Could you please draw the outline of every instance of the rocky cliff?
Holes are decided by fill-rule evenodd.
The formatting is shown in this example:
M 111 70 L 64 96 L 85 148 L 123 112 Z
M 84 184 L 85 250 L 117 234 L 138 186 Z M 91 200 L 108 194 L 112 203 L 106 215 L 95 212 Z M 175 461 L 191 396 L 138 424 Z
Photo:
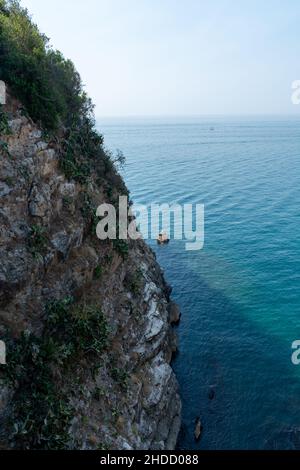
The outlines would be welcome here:
M 54 138 L 44 135 L 25 113 L 19 101 L 9 98 L 4 110 L 8 122 L 0 138 L 0 339 L 5 340 L 7 349 L 7 366 L 0 366 L 0 439 L 2 448 L 91 449 L 174 449 L 179 431 L 181 406 L 176 379 L 170 365 L 172 355 L 176 348 L 176 337 L 171 326 L 173 305 L 170 301 L 170 291 L 152 252 L 143 241 L 123 243 L 97 240 L 95 229 L 95 209 L 101 202 L 114 202 L 125 189 L 122 180 L 111 165 L 102 178 L 94 169 L 86 180 L 67 178 L 62 162 L 63 135 Z

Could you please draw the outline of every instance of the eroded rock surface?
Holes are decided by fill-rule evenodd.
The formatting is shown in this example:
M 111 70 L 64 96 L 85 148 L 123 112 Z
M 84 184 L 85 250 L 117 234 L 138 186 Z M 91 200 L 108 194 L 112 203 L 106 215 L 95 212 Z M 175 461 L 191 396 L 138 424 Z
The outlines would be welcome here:
M 67 431 L 68 437 L 67 448 L 86 449 L 174 449 L 180 426 L 181 406 L 177 382 L 170 364 L 176 345 L 176 337 L 169 323 L 178 320 L 178 312 L 170 302 L 169 291 L 154 255 L 143 241 L 131 242 L 125 260 L 110 242 L 100 242 L 91 228 L 85 209 L 87 191 L 92 195 L 94 209 L 107 198 L 105 177 L 100 181 L 92 176 L 85 186 L 66 179 L 59 166 L 59 149 L 56 144 L 45 141 L 40 130 L 26 117 L 22 115 L 20 107 L 14 102 L 7 106 L 11 134 L 0 137 L 7 146 L 0 158 L 0 338 L 7 335 L 17 340 L 24 330 L 40 337 L 45 326 L 45 306 L 47 302 L 73 296 L 77 301 L 100 305 L 109 328 L 108 346 L 99 359 L 90 359 L 88 355 L 72 359 L 72 365 L 64 369 L 57 366 L 52 371 L 58 386 L 68 398 L 72 411 Z M 17 395 L 23 392 L 17 379 L 13 385 L 0 376 L 0 439 L 2 448 L 19 447 L 19 441 L 11 431 L 11 420 L 18 420 L 12 411 Z M 113 186 L 108 191 L 116 196 L 117 192 Z

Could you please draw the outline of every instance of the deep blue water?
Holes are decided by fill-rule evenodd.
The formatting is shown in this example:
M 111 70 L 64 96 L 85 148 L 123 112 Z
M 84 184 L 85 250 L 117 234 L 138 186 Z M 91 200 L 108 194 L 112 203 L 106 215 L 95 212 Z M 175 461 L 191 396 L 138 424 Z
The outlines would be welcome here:
M 185 449 L 285 449 L 300 448 L 300 368 L 291 363 L 291 343 L 300 336 L 300 120 L 267 118 L 214 118 L 155 120 L 132 119 L 124 120 L 99 120 L 99 127 L 105 136 L 106 146 L 112 150 L 121 149 L 127 158 L 125 178 L 135 202 L 147 204 L 154 202 L 205 203 L 205 248 L 198 252 L 186 252 L 184 242 L 174 241 L 162 248 L 151 242 L 168 280 L 174 288 L 173 296 L 180 305 L 183 316 L 179 329 L 180 351 L 173 364 L 180 384 L 183 403 L 183 427 L 178 447 Z M 204 429 L 201 441 L 194 443 L 194 421 L 197 416 L 201 417 Z M 214 400 L 208 399 L 211 388 L 215 393 Z

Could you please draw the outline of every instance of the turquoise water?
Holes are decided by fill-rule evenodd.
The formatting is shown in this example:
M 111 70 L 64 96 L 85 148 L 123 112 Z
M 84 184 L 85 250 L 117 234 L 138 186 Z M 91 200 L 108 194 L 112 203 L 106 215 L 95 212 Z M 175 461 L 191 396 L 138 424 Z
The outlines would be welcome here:
M 178 332 L 181 347 L 173 365 L 180 384 L 183 403 L 183 424 L 179 444 L 180 449 L 287 449 L 300 448 L 300 368 L 291 364 L 291 343 L 300 336 L 300 120 L 267 118 L 217 118 L 154 120 L 133 119 L 123 120 L 99 120 L 99 127 L 104 135 L 107 147 L 112 150 L 121 149 L 127 158 L 125 178 L 135 202 L 146 204 L 154 202 L 205 203 L 205 248 L 198 252 L 187 252 L 183 241 L 172 241 L 168 246 L 160 247 L 151 242 L 168 280 L 174 288 L 173 296 L 180 305 L 183 316 Z M 193 436 L 196 416 L 201 416 L 204 430 L 201 441 L 195 444 Z

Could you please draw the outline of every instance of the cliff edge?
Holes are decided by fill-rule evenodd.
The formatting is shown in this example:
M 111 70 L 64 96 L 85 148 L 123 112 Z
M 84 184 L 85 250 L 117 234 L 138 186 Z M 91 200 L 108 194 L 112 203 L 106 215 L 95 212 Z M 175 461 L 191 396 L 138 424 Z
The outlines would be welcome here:
M 93 167 L 85 181 L 67 178 L 64 169 L 63 136 L 53 139 L 46 137 L 28 116 L 18 100 L 8 96 L 7 103 L 3 108 L 6 118 L 5 132 L 1 134 L 0 181 L 0 339 L 5 340 L 7 349 L 7 366 L 0 366 L 0 448 L 44 449 L 171 449 L 175 447 L 180 425 L 181 406 L 177 382 L 169 362 L 176 347 L 176 338 L 170 323 L 170 291 L 152 252 L 143 241 L 116 243 L 98 240 L 95 231 L 95 208 L 103 202 L 114 202 L 126 188 L 113 166 L 109 164 L 101 178 Z

